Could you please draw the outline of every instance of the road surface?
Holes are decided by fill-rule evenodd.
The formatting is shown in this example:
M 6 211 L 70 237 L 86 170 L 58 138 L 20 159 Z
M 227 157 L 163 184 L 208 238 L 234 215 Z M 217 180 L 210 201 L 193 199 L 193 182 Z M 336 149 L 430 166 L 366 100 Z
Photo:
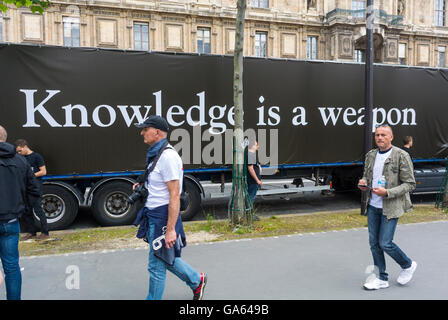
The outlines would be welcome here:
M 419 263 L 414 279 L 404 287 L 395 282 L 401 268 L 386 256 L 390 282 L 389 288 L 373 292 L 363 290 L 362 285 L 369 274 L 365 272 L 372 262 L 366 228 L 352 229 L 344 231 L 289 235 L 269 238 L 196 244 L 188 246 L 183 250 L 183 258 L 200 272 L 206 272 L 209 279 L 205 294 L 205 299 L 259 300 L 336 299 L 374 300 L 407 299 L 448 299 L 448 293 L 448 231 L 448 221 L 399 225 L 394 239 L 409 256 Z M 147 248 L 113 251 L 78 253 L 57 256 L 29 257 L 20 258 L 23 271 L 22 299 L 86 299 L 90 300 L 103 299 L 144 299 L 148 288 Z M 164 299 L 192 299 L 192 293 L 183 283 L 172 275 L 168 274 Z M 5 299 L 4 284 L 0 291 L 0 299 Z

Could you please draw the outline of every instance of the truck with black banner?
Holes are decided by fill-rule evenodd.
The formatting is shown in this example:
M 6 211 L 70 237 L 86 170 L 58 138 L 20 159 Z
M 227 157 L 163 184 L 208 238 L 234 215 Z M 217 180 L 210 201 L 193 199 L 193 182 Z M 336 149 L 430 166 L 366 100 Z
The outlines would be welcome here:
M 109 49 L 0 44 L 0 67 L 2 78 L 0 89 L 0 124 L 7 129 L 9 143 L 23 137 L 45 158 L 48 174 L 44 179 L 42 204 L 51 229 L 65 228 L 73 222 L 80 206 L 90 206 L 93 216 L 102 226 L 132 224 L 139 207 L 130 205 L 126 202 L 136 178 L 144 170 L 146 147 L 135 125 L 154 113 L 166 118 L 170 127 L 168 139 L 180 154 L 184 163 L 185 187 L 190 206 L 181 214 L 184 220 L 190 219 L 199 211 L 202 200 L 208 196 L 203 181 L 222 185 L 232 179 L 232 141 L 234 120 L 233 93 L 233 56 L 206 55 L 127 51 Z M 330 189 L 340 190 L 355 189 L 363 164 L 364 104 L 364 64 L 282 59 L 247 58 L 244 62 L 244 117 L 245 135 L 256 139 L 260 146 L 258 157 L 263 169 L 263 178 L 291 180 L 290 187 L 281 184 L 280 189 L 260 190 L 266 194 L 299 192 L 304 190 L 302 179 L 313 179 L 312 190 Z M 374 65 L 374 94 L 373 125 L 387 123 L 394 129 L 394 145 L 401 146 L 401 137 L 407 135 L 415 137 L 413 151 L 416 176 L 425 176 L 424 183 L 418 184 L 416 192 L 434 192 L 442 174 L 440 162 L 448 155 L 448 70 L 404 66 Z

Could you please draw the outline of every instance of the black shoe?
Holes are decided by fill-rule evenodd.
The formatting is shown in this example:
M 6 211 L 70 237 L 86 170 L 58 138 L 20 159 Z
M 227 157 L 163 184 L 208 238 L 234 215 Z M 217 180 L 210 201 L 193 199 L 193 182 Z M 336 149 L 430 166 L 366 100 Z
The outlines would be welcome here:
M 193 300 L 202 300 L 204 291 L 207 281 L 207 276 L 203 273 L 201 273 L 201 280 L 199 286 L 192 292 L 194 293 Z
M 20 241 L 26 241 L 32 239 L 36 239 L 36 234 L 26 233 L 28 234 L 25 234 L 22 238 L 21 236 Z
M 45 233 L 41 233 L 38 237 L 37 235 L 37 240 L 45 240 L 49 239 L 49 234 Z

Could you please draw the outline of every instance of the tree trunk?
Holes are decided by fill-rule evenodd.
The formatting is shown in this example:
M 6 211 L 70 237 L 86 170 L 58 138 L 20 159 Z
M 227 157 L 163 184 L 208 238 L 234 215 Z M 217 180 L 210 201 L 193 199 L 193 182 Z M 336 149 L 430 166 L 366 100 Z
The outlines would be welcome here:
M 237 11 L 235 42 L 234 55 L 234 82 L 233 86 L 234 94 L 234 114 L 235 120 L 233 140 L 232 192 L 228 208 L 229 218 L 234 225 L 239 224 L 252 225 L 252 206 L 248 198 L 246 174 L 244 154 L 245 143 L 244 139 L 243 100 L 243 55 L 244 33 L 244 22 L 246 7 L 246 0 L 237 0 Z

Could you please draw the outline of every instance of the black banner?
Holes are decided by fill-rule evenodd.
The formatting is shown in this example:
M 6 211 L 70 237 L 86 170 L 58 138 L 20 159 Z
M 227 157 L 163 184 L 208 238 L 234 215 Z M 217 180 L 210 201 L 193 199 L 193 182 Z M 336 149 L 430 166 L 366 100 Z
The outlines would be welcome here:
M 233 57 L 120 51 L 83 48 L 40 47 L 20 45 L 0 45 L 0 67 L 2 78 L 0 89 L 0 124 L 7 129 L 9 143 L 21 137 L 29 141 L 31 148 L 45 157 L 49 174 L 89 173 L 134 170 L 141 170 L 144 164 L 146 145 L 133 124 L 152 114 L 160 114 L 168 120 L 170 126 L 169 141 L 179 150 L 186 168 L 213 168 L 231 165 L 232 158 L 233 102 Z M 244 126 L 248 136 L 254 135 L 260 144 L 259 156 L 262 163 L 271 165 L 328 163 L 362 161 L 363 137 L 364 65 L 249 58 L 244 63 Z M 447 70 L 410 67 L 374 66 L 374 124 L 389 123 L 394 129 L 394 145 L 402 146 L 401 138 L 406 135 L 414 136 L 413 155 L 420 159 L 441 158 L 448 156 L 448 127 L 447 123 L 448 79 Z

